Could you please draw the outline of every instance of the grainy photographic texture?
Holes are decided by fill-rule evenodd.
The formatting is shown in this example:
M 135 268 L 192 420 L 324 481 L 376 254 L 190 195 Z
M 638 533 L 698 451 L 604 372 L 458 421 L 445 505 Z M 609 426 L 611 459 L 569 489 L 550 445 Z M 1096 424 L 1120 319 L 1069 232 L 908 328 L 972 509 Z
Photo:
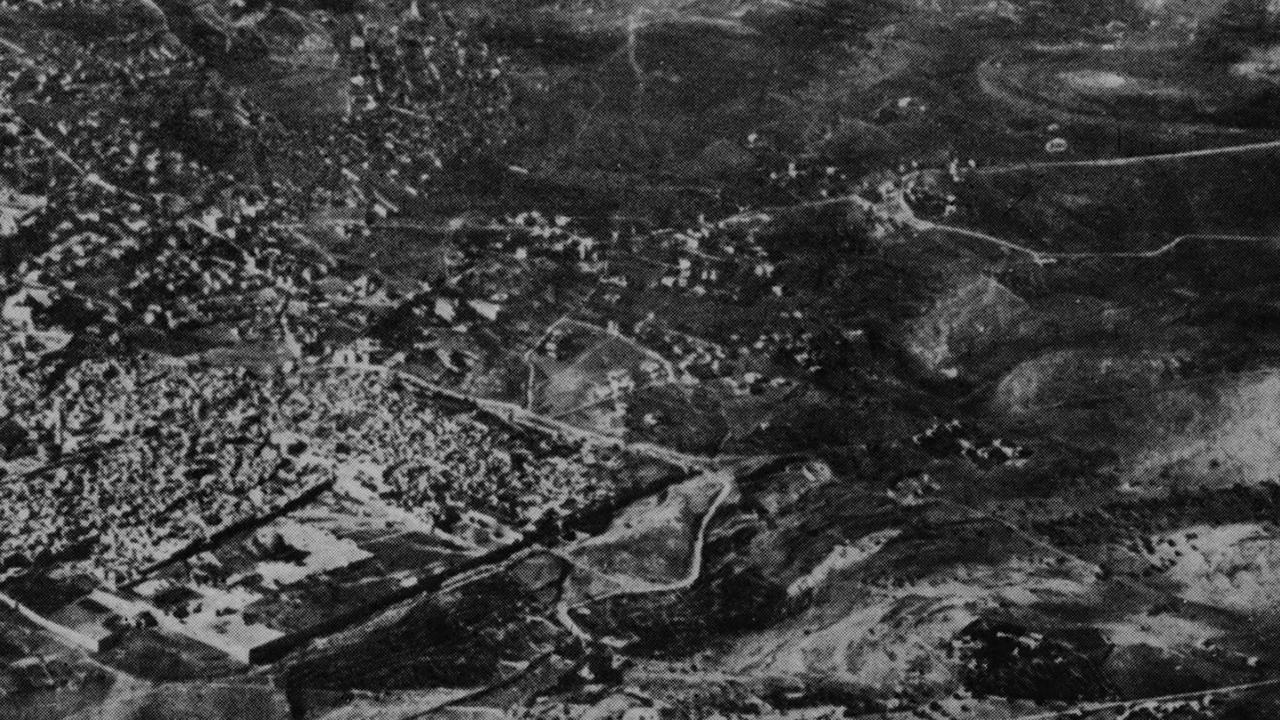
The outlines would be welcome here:
M 1280 709 L 1280 1 L 1248 0 L 0 0 L 0 718 L 7 720 L 822 720 L 1276 720 Z

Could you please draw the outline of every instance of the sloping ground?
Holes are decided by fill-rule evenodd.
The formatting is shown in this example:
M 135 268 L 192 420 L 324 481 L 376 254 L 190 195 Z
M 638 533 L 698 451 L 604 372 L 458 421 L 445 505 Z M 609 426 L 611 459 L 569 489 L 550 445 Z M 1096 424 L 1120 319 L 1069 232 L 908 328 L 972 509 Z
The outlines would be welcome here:
M 571 0 L 513 7 L 503 3 L 478 5 L 466 9 L 478 14 L 487 14 L 506 33 L 540 33 L 553 37 L 559 34 L 575 38 L 580 42 L 622 42 L 635 30 L 662 26 L 699 28 L 731 35 L 762 35 L 794 31 L 793 24 L 817 23 L 834 18 L 872 17 L 894 7 L 888 3 L 859 7 L 823 0 L 810 0 L 795 3 L 776 0 L 697 0 L 693 2 L 674 0 L 623 0 L 619 2 L 595 0 Z M 398 0 L 389 5 L 407 5 L 406 1 Z M 454 1 L 455 6 L 467 7 L 466 3 Z
M 318 118 L 345 113 L 350 104 L 349 81 L 330 31 L 315 19 L 284 7 L 272 6 L 264 11 L 233 15 L 231 6 L 221 1 L 190 2 L 186 0 L 169 0 L 164 4 L 171 29 L 187 44 L 201 54 L 235 83 L 242 86 L 250 97 L 264 109 L 294 118 Z
M 17 720 L 58 720 L 77 713 L 98 709 L 107 697 L 140 691 L 145 685 L 97 666 L 79 651 L 58 644 L 56 640 L 24 622 L 11 610 L 4 608 L 0 610 L 0 716 Z
M 736 490 L 731 477 L 724 473 L 720 476 L 701 476 L 665 491 L 659 496 L 643 500 L 626 508 L 605 532 L 565 548 L 562 554 L 574 564 L 566 599 L 579 602 L 597 601 L 614 594 L 639 594 L 680 589 L 696 582 L 702 567 L 706 530 L 720 505 L 732 500 Z
M 1280 378 L 1274 370 L 1229 379 L 1215 387 L 1208 399 L 1189 398 L 1179 423 L 1165 432 L 1154 432 L 1130 461 L 1128 473 L 1135 484 L 1151 485 L 1153 477 L 1174 478 L 1183 482 L 1217 486 L 1236 484 L 1255 484 L 1280 480 L 1280 444 L 1276 429 L 1280 426 Z
M 957 278 L 953 287 L 938 293 L 933 305 L 907 327 L 903 341 L 908 352 L 917 359 L 926 371 L 935 377 L 954 379 L 961 373 L 960 365 L 974 356 L 983 354 L 999 344 L 1014 341 L 1035 321 L 1028 303 L 991 277 L 979 276 L 974 278 Z
M 951 660 L 947 649 L 955 638 L 982 616 L 1002 605 L 1032 602 L 1047 591 L 1065 598 L 1082 592 L 1085 588 L 1066 578 L 1038 577 L 1016 565 L 1004 567 L 957 569 L 953 579 L 948 572 L 892 593 L 863 595 L 837 617 L 831 618 L 830 608 L 810 616 L 797 618 L 790 640 L 781 628 L 776 635 L 768 633 L 765 647 L 753 647 L 752 639 L 745 642 L 732 662 L 737 669 L 784 676 L 821 677 L 871 695 L 884 697 L 899 693 L 944 694 L 955 690 L 963 680 L 963 666 Z M 850 592 L 835 578 L 830 593 Z
M 733 676 L 788 678 L 797 698 L 839 697 L 844 702 L 884 705 L 969 694 L 1038 702 L 1094 700 L 1155 695 L 1172 686 L 1186 690 L 1266 679 L 1257 669 L 1263 646 L 1251 639 L 1248 622 L 1234 613 L 1240 603 L 1219 604 L 1197 583 L 1166 589 L 1162 581 L 1133 581 L 1103 574 L 1089 561 L 1072 560 L 986 523 L 904 535 L 861 561 L 829 576 L 826 585 L 815 590 L 812 602 L 773 627 L 738 635 L 730 650 L 701 657 L 697 662 L 710 679 L 718 671 Z M 1226 569 L 1229 557 L 1250 556 L 1254 550 L 1223 542 L 1216 567 Z M 1200 560 L 1191 558 L 1180 576 L 1174 569 L 1165 577 L 1180 582 L 1199 576 Z M 1235 582 L 1246 588 L 1268 576 L 1252 572 Z M 1168 601 L 1181 595 L 1195 604 L 1184 607 L 1168 606 Z M 1207 548 L 1214 540 L 1202 534 Z
M 291 717 L 286 699 L 281 691 L 272 688 L 233 684 L 221 686 L 215 683 L 201 683 L 163 685 L 152 689 L 123 694 L 110 698 L 99 707 L 68 716 L 66 720 L 89 720 L 106 717 L 116 720 L 146 720 L 150 718 L 186 718 L 190 720 L 285 720 Z
M 529 409 L 551 417 L 567 419 L 574 424 L 606 431 L 625 431 L 624 427 L 612 427 L 605 421 L 591 423 L 592 413 L 605 411 L 614 405 L 625 405 L 625 397 L 637 389 L 673 383 L 677 380 L 670 362 L 659 354 L 620 334 L 582 322 L 561 321 L 549 328 L 542 342 L 530 352 L 526 359 L 530 366 L 528 397 Z
M 1276 528 L 1268 524 L 1239 523 L 1215 526 L 1195 525 L 1152 536 L 1145 547 L 1147 560 L 1164 568 L 1165 575 L 1179 586 L 1178 595 L 1189 602 L 1202 603 L 1241 613 L 1266 616 L 1274 614 L 1280 590 L 1280 574 Z
M 1166 492 L 1172 488 L 1223 487 L 1239 483 L 1250 485 L 1275 481 L 1280 471 L 1275 432 L 1279 386 L 1273 369 L 1267 367 L 1219 374 L 1196 372 L 1191 356 L 1179 351 L 1118 351 L 1097 348 L 1054 351 L 1021 363 L 1002 378 L 994 391 L 993 404 L 997 411 L 1022 422 L 1058 432 L 1086 446 L 1106 447 L 1113 458 L 1111 465 L 1119 480 L 1116 487 L 1131 492 Z
M 1267 130 L 1275 109 L 1274 86 L 1243 76 L 1224 65 L 1209 66 L 1183 52 L 1154 52 L 1149 48 L 1130 50 L 1123 46 L 1108 52 L 1060 52 L 1033 59 L 1015 58 L 996 60 L 983 67 L 983 88 L 989 93 L 1018 107 L 1051 116 L 1108 124 L 1143 111 L 1146 115 L 1144 121 L 1185 133 L 1238 132 L 1246 129 Z M 1129 52 L 1143 52 L 1143 63 L 1135 63 Z
M 1015 416 L 1030 416 L 1083 403 L 1093 398 L 1136 393 L 1146 398 L 1162 384 L 1179 378 L 1178 370 L 1182 366 L 1177 353 L 1162 353 L 1154 350 L 1126 351 L 1119 349 L 1111 351 L 1105 348 L 1082 348 L 1052 351 L 1019 364 L 1001 379 L 994 392 L 993 403 L 997 409 Z
M 1047 269 L 1050 275 L 1070 276 L 1079 271 L 1137 276 L 1157 268 L 1181 275 L 1197 275 L 1192 284 L 1210 283 L 1235 273 L 1247 277 L 1252 268 L 1231 262 L 1221 255 L 1243 245 L 1271 255 L 1277 251 L 1266 243 L 1278 217 L 1268 198 L 1279 180 L 1270 143 L 1277 139 L 1270 131 L 1242 136 L 1163 136 L 1142 131 L 1120 133 L 1116 140 L 1094 147 L 1101 139 L 1083 131 L 1074 135 L 1059 124 L 1057 132 L 1039 132 L 1039 146 L 1028 163 L 1013 162 L 962 175 L 957 181 L 943 180 L 938 195 L 954 194 L 955 214 L 946 221 L 983 230 L 1044 253 L 1065 253 L 1063 265 Z M 1141 266 L 1125 254 L 1155 251 L 1181 235 L 1205 235 Z M 1165 161 L 1109 165 L 1108 158 L 1165 154 Z M 1058 154 L 1046 150 L 1056 137 L 1067 144 L 1067 149 Z M 1209 263 L 1210 271 L 1199 271 L 1200 263 Z M 1256 236 L 1252 242 L 1232 238 Z M 1220 156 L 1210 151 L 1227 148 Z

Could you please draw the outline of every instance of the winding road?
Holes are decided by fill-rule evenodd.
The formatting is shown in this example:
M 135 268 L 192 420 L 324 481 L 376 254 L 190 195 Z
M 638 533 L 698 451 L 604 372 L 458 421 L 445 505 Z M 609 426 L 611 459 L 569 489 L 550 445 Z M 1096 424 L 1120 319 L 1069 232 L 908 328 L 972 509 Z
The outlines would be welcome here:
M 1211 157 L 1273 152 L 1280 153 L 1280 140 L 1272 140 L 1177 152 L 1132 156 L 1064 161 L 1029 162 L 1004 165 L 994 165 L 976 169 L 971 173 L 980 176 L 987 176 L 1056 169 L 1083 168 L 1108 168 L 1129 167 Z
M 576 637 L 587 639 L 593 638 L 571 617 L 571 611 L 589 604 L 621 596 L 676 592 L 693 586 L 701 576 L 703 567 L 706 539 L 711 524 L 722 505 L 732 494 L 735 488 L 735 478 L 730 472 L 720 471 L 704 474 L 700 480 L 714 480 L 721 483 L 716 495 L 702 517 L 692 547 L 689 571 L 681 578 L 664 583 L 651 583 L 633 577 L 625 578 L 603 573 L 579 563 L 567 552 L 554 552 L 556 556 L 570 563 L 576 568 L 600 575 L 613 582 L 630 585 L 599 595 L 590 597 L 570 605 L 562 593 L 556 609 L 557 619 Z M 569 582 L 571 576 L 566 576 L 564 582 Z M 598 541 L 599 536 L 586 542 Z

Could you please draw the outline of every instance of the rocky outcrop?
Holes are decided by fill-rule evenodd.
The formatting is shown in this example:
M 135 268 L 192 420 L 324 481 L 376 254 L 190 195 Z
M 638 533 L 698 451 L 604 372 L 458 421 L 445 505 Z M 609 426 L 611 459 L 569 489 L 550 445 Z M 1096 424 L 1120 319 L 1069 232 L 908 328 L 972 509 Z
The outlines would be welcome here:
M 1135 489 L 1160 489 L 1170 486 L 1216 487 L 1274 482 L 1280 477 L 1280 375 L 1267 369 L 1233 378 L 1206 392 L 1181 394 L 1181 414 L 1164 414 L 1142 445 L 1126 463 L 1125 479 Z
M 1122 395 L 1127 392 L 1150 390 L 1175 377 L 1187 359 L 1181 353 L 1098 347 L 1086 347 L 1051 351 L 1019 363 L 1000 380 L 994 392 L 992 402 L 993 409 L 1009 417 L 1028 417 L 1040 411 L 1050 411 L 1079 405 L 1092 399 Z
M 949 288 L 938 294 L 934 303 L 905 328 L 901 341 L 907 353 L 916 360 L 925 373 L 938 379 L 955 379 L 970 372 L 967 362 L 1000 344 L 1028 332 L 1035 316 L 1027 302 L 991 277 L 980 275 L 959 279 Z

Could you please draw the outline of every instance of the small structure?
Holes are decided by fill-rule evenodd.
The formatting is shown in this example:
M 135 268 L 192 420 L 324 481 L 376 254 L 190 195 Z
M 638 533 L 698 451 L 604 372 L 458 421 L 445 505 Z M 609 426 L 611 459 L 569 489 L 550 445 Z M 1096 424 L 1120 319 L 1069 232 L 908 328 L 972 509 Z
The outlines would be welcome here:
M 39 607 L 48 602 L 43 598 L 36 598 L 34 602 L 27 598 L 12 595 L 5 591 L 0 591 L 0 606 L 16 612 L 28 621 L 48 632 L 65 645 L 83 649 L 92 653 L 102 652 L 109 648 L 117 637 L 117 631 L 112 626 L 114 620 L 118 619 L 110 609 L 95 602 L 87 597 L 57 603 L 52 607 Z
M 0 238 L 7 238 L 16 235 L 20 228 L 34 215 L 46 206 L 47 201 L 44 197 L 25 194 L 19 192 L 5 180 L 0 179 Z

